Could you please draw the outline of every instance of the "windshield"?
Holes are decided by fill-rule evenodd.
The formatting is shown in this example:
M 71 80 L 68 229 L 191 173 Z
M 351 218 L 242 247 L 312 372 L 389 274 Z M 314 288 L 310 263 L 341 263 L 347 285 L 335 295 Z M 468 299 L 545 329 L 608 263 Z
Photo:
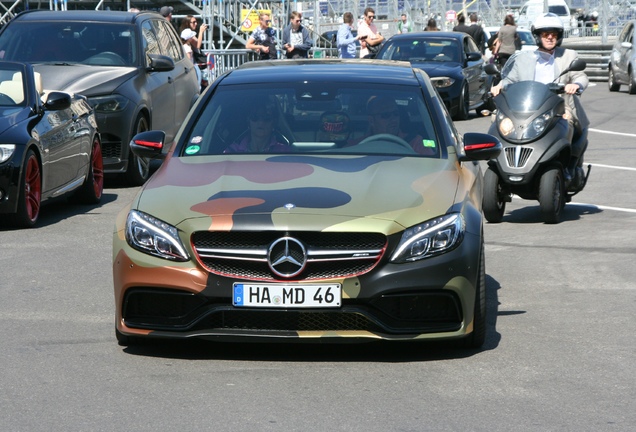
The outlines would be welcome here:
M 182 152 L 183 156 L 207 155 L 235 153 L 314 153 L 390 154 L 435 157 L 440 157 L 441 152 L 430 115 L 419 87 L 401 86 L 377 86 L 373 88 L 364 85 L 348 84 L 342 87 L 331 82 L 293 83 L 269 85 L 220 86 L 203 110 L 189 134 Z
M 6 107 L 26 106 L 26 94 L 24 70 L 14 64 L 12 65 L 4 62 L 0 62 L 0 105 L 3 109 Z
M 0 37 L 0 56 L 3 60 L 18 61 L 31 63 L 82 64 L 108 66 L 134 66 L 137 62 L 137 53 L 134 29 L 130 25 L 89 22 L 16 22 L 7 28 Z
M 460 47 L 456 40 L 452 39 L 431 38 L 429 39 L 418 38 L 418 39 L 409 38 L 407 39 L 398 39 L 388 43 L 378 58 L 388 60 L 400 60 L 414 62 L 422 61 L 441 62 L 458 62 L 460 58 Z

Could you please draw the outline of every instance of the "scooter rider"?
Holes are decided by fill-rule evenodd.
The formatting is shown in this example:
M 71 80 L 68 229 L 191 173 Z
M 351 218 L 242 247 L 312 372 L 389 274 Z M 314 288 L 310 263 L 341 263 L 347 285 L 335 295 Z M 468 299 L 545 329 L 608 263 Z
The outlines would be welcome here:
M 572 156 L 570 164 L 567 168 L 567 176 L 574 177 L 575 169 L 581 167 L 583 160 L 583 154 L 587 146 L 587 138 L 584 133 L 589 125 L 589 121 L 580 103 L 579 97 L 572 96 L 586 89 L 589 83 L 587 75 L 581 71 L 572 71 L 560 77 L 560 73 L 578 58 L 576 51 L 560 47 L 564 32 L 562 21 L 558 16 L 552 13 L 548 13 L 538 18 L 535 22 L 532 30 L 538 49 L 534 51 L 521 51 L 513 55 L 514 61 L 506 62 L 512 67 L 502 69 L 502 81 L 490 90 L 495 97 L 510 83 L 533 80 L 547 84 L 554 82 L 558 76 L 558 82 L 565 84 L 564 95 L 566 112 L 563 117 L 567 120 L 571 127 Z

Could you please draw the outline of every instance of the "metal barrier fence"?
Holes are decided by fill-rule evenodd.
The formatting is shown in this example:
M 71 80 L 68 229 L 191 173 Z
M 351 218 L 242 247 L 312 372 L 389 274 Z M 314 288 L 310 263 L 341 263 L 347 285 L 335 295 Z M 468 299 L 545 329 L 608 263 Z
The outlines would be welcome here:
M 207 71 L 209 83 L 213 81 L 225 72 L 236 68 L 242 64 L 249 61 L 253 61 L 257 59 L 257 55 L 254 51 L 246 49 L 234 49 L 230 50 L 208 50 L 204 51 L 207 57 Z

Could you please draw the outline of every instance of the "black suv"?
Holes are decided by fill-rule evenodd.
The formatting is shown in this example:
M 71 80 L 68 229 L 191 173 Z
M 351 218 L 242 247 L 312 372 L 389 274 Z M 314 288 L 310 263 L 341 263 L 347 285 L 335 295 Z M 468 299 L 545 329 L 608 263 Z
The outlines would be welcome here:
M 64 11 L 30 10 L 18 15 L 2 28 L 0 35 L 0 59 L 31 63 L 41 75 L 45 92 L 53 90 L 85 95 L 94 108 L 103 144 L 104 169 L 106 173 L 125 173 L 128 182 L 133 185 L 143 184 L 149 175 L 149 161 L 135 156 L 128 148 L 132 135 L 151 128 L 165 130 L 167 142 L 173 139 L 191 107 L 198 97 L 199 86 L 193 64 L 184 53 L 180 39 L 171 24 L 155 12 L 134 13 L 109 11 Z

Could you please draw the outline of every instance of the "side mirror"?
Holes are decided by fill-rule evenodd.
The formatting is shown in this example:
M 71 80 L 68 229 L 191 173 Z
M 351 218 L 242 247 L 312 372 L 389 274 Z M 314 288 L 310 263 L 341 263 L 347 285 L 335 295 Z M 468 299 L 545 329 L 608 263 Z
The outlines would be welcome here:
M 69 94 L 61 92 L 54 92 L 49 93 L 45 103 L 44 104 L 44 108 L 52 111 L 68 109 L 71 105 L 71 97 Z
M 464 151 L 465 155 L 459 157 L 459 162 L 470 161 L 489 160 L 497 157 L 502 150 L 502 146 L 499 140 L 492 135 L 480 133 L 466 133 L 464 136 Z
M 471 52 L 467 54 L 467 61 L 478 61 L 478 60 L 482 59 L 482 57 L 481 53 L 475 52 Z
M 484 67 L 484 71 L 489 75 L 498 75 L 500 72 L 496 65 L 491 63 L 489 63 Z
M 583 60 L 578 58 L 572 62 L 569 67 L 564 70 L 559 76 L 562 76 L 572 71 L 581 71 L 585 70 L 586 66 L 586 62 Z
M 129 145 L 131 150 L 136 156 L 151 159 L 163 159 L 167 156 L 162 151 L 164 146 L 165 134 L 163 131 L 146 131 L 138 134 L 133 137 Z
M 160 72 L 171 71 L 175 68 L 175 64 L 172 58 L 163 55 L 155 54 L 149 54 L 148 56 L 150 60 L 150 64 L 148 66 L 147 70 L 151 72 Z

